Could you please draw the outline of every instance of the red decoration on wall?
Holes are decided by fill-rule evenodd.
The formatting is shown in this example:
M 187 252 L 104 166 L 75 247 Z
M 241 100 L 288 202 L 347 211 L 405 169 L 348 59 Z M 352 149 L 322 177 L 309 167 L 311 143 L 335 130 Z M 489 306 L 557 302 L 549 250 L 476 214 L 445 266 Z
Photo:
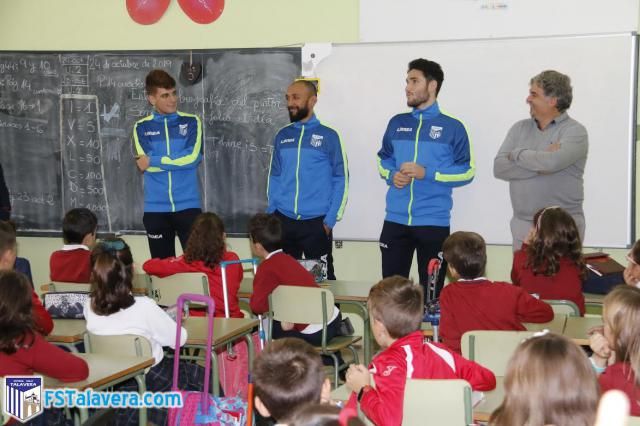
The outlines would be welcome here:
M 148 25 L 156 23 L 163 15 L 169 6 L 170 0 L 126 0 L 127 11 L 131 18 L 136 22 L 143 25 Z
M 201 24 L 208 24 L 213 22 L 220 17 L 224 9 L 224 0 L 178 0 L 178 2 L 183 11 L 195 22 Z

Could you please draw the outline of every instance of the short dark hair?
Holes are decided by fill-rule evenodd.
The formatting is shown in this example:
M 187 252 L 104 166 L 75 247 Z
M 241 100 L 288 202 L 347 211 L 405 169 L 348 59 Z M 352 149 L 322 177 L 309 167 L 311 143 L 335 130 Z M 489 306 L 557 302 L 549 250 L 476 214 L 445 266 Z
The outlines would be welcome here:
M 484 239 L 479 234 L 472 232 L 457 231 L 450 235 L 443 244 L 443 254 L 445 261 L 454 268 L 463 279 L 474 279 L 484 275 L 487 261 L 486 246 Z
M 163 70 L 159 69 L 154 69 L 148 73 L 145 79 L 145 90 L 148 95 L 153 95 L 157 88 L 172 89 L 176 87 L 176 81 L 170 74 Z
M 368 306 L 372 317 L 382 323 L 391 337 L 396 339 L 407 335 L 419 329 L 424 315 L 424 301 L 422 288 L 410 279 L 398 275 L 382 279 L 370 289 L 368 300 Z
M 98 315 L 109 315 L 131 306 L 136 302 L 132 294 L 133 260 L 129 246 L 121 239 L 111 239 L 103 241 L 96 245 L 91 254 L 92 271 L 91 276 L 91 309 Z
M 280 219 L 276 216 L 272 214 L 258 213 L 251 218 L 249 224 L 249 233 L 251 240 L 255 243 L 259 243 L 264 247 L 266 251 L 271 252 L 278 250 L 282 248 L 282 227 Z
M 63 218 L 62 231 L 63 229 L 63 238 L 66 244 L 81 244 L 86 235 L 95 233 L 97 229 L 97 217 L 92 211 L 86 208 L 75 208 L 68 211 Z
M 310 344 L 300 339 L 294 338 L 282 338 L 271 342 L 255 359 L 253 367 L 253 375 L 255 386 L 255 394 L 262 402 L 276 420 L 283 422 L 300 406 L 307 403 L 320 402 L 322 386 L 325 379 L 322 360 L 320 356 Z
M 437 82 L 436 95 L 437 96 L 442 86 L 444 78 L 444 74 L 442 69 L 440 65 L 436 62 L 421 58 L 413 60 L 408 64 L 408 72 L 414 69 L 421 71 L 428 82 L 434 80 Z
M 0 271 L 0 331 L 0 352 L 7 354 L 12 354 L 16 352 L 16 348 L 20 347 L 29 346 L 33 343 L 33 333 L 34 321 L 32 311 L 32 290 L 31 285 L 27 277 L 21 273 L 14 271 Z
M 9 250 L 15 250 L 17 246 L 15 225 L 9 221 L 0 221 L 0 256 Z

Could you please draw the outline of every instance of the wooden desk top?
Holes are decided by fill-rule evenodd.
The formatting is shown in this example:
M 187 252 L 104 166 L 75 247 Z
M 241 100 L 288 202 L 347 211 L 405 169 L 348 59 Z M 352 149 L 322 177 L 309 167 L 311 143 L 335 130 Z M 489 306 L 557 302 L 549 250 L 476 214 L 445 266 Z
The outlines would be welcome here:
M 46 336 L 46 340 L 52 343 L 77 343 L 83 341 L 83 336 L 86 331 L 86 321 L 83 319 L 53 319 L 54 327 L 50 335 Z
M 491 414 L 502 402 L 504 398 L 504 384 L 503 382 L 504 378 L 500 376 L 496 376 L 496 388 L 492 391 L 484 391 L 484 397 L 473 409 L 473 416 L 474 420 L 484 422 L 488 421 Z
M 118 356 L 98 354 L 88 354 L 82 353 L 76 355 L 86 361 L 89 367 L 89 376 L 86 380 L 77 382 L 67 383 L 48 377 L 44 377 L 44 386 L 47 388 L 72 388 L 82 390 L 89 388 L 98 389 L 103 386 L 125 376 L 142 370 L 153 365 L 154 361 L 154 357 L 140 357 Z
M 588 303 L 597 303 L 602 304 L 603 300 L 606 295 L 602 294 L 601 294 L 584 293 L 585 302 Z
M 337 302 L 344 301 L 352 301 L 366 303 L 370 289 L 376 283 L 372 281 L 362 281 L 336 280 L 334 281 L 328 280 L 320 283 L 320 287 L 329 289 L 334 295 L 334 297 Z M 242 279 L 238 294 L 239 298 L 250 298 L 253 291 L 253 278 L 248 278 Z
M 258 320 L 249 318 L 215 318 L 214 321 L 212 344 L 215 346 L 231 341 L 258 326 Z M 192 316 L 183 321 L 183 327 L 187 330 L 188 334 L 187 344 L 194 345 L 206 345 L 207 331 L 207 322 L 205 317 L 196 317 Z
M 579 345 L 585 346 L 589 344 L 588 332 L 591 328 L 604 325 L 601 317 L 568 317 L 563 335 L 571 339 Z
M 522 323 L 528 331 L 540 331 L 546 329 L 557 334 L 562 334 L 566 325 L 567 315 L 556 315 L 552 321 L 545 323 Z

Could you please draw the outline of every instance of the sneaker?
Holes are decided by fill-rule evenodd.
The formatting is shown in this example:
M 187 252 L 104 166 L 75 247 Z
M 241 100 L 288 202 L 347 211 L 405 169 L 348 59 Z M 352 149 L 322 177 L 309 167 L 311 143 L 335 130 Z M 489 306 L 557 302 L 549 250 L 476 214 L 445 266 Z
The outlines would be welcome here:
M 353 335 L 354 331 L 354 328 L 349 318 L 348 317 L 344 319 L 343 319 L 338 326 L 338 335 L 345 336 L 349 336 Z

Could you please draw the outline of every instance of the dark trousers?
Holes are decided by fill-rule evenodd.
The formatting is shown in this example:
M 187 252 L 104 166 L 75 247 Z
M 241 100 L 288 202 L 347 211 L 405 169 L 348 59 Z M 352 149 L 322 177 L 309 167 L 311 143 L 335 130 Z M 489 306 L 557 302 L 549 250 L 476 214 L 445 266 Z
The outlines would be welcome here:
M 147 235 L 151 258 L 165 258 L 175 256 L 175 236 L 177 235 L 184 251 L 190 233 L 191 227 L 197 216 L 201 213 L 201 209 L 194 208 L 176 212 L 145 212 L 143 216 L 143 222 Z
M 382 258 L 382 272 L 383 278 L 395 275 L 409 277 L 414 251 L 417 251 L 418 270 L 420 283 L 424 286 L 428 283 L 428 264 L 430 259 L 437 258 L 442 249 L 443 242 L 449 235 L 450 227 L 424 226 L 409 226 L 387 221 L 385 220 L 379 242 Z M 437 281 L 436 296 L 437 298 L 443 285 L 446 272 L 446 262 L 443 262 Z
M 332 231 L 328 236 L 324 229 L 323 222 L 324 216 L 306 220 L 298 220 L 292 219 L 277 211 L 274 213 L 281 221 L 283 234 L 282 243 L 283 251 L 288 254 L 297 259 L 302 259 L 304 254 L 304 259 L 318 259 L 327 265 L 327 277 L 330 281 L 336 279 L 333 266 L 332 247 Z

